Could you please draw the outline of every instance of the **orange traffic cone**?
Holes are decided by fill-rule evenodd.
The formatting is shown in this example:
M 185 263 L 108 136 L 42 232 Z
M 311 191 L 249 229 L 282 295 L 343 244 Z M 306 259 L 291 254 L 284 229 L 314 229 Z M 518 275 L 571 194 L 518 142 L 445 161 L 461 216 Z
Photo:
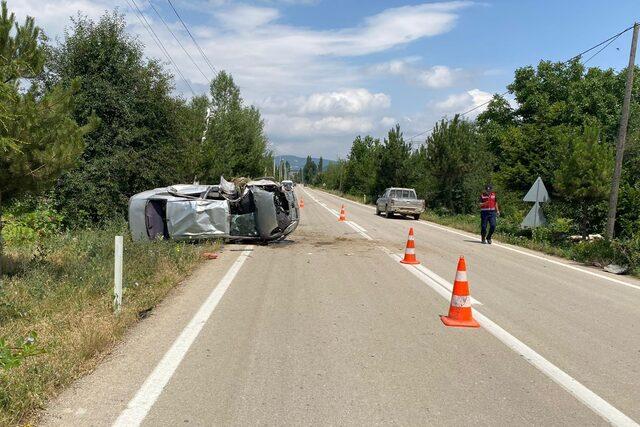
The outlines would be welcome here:
M 340 215 L 338 221 L 341 222 L 342 222 L 346 221 L 346 215 L 344 205 L 341 206 Z
M 299 205 L 300 208 L 304 208 L 304 201 L 302 197 L 299 204 Z
M 480 326 L 472 317 L 471 298 L 469 292 L 469 286 L 467 278 L 466 265 L 464 257 L 460 256 L 456 274 L 453 289 L 449 312 L 448 316 L 441 316 L 441 320 L 446 326 L 463 327 L 472 327 L 476 328 Z
M 408 239 L 406 245 L 405 253 L 404 257 L 400 262 L 404 264 L 421 264 L 416 258 L 415 253 L 415 249 L 414 232 L 412 226 L 409 231 Z

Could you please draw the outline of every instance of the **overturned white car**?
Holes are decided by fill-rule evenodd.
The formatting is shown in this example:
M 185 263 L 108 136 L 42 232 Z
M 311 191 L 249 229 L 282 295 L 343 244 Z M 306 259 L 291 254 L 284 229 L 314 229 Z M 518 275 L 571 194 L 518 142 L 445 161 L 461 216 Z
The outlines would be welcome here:
M 238 240 L 249 240 L 270 241 L 282 239 L 296 229 L 299 221 L 298 203 L 294 192 L 285 190 L 280 184 L 269 178 L 264 178 L 246 183 L 245 188 L 239 188 L 221 178 L 220 185 L 178 185 L 150 190 L 132 196 L 129 201 L 129 226 L 134 240 L 153 240 L 159 238 L 181 240 L 223 238 Z

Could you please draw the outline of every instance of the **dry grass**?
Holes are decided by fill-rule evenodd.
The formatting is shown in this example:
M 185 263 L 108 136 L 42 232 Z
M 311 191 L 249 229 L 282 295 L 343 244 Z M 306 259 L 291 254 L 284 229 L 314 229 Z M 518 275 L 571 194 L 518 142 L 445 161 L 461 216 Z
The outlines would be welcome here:
M 125 287 L 123 312 L 115 317 L 112 308 L 112 290 L 113 236 L 119 234 L 128 235 L 123 225 L 97 230 L 87 230 L 55 237 L 28 246 L 9 248 L 8 265 L 13 273 L 5 277 L 0 292 L 0 337 L 6 337 L 12 342 L 34 331 L 38 334 L 37 345 L 47 352 L 27 359 L 20 367 L 7 371 L 0 371 L 0 425 L 13 425 L 28 422 L 49 399 L 74 380 L 92 370 L 104 354 L 120 339 L 127 328 L 137 321 L 139 312 L 154 306 L 200 261 L 202 251 L 212 251 L 212 244 L 201 245 L 160 241 L 135 243 L 125 236 Z

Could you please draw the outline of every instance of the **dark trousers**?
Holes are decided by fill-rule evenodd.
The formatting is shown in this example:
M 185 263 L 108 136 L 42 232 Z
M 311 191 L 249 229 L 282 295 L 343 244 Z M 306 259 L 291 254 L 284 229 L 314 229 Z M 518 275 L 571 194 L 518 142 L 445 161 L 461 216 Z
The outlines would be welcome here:
M 496 227 L 496 210 L 485 210 L 481 212 L 481 235 L 482 239 L 491 239 Z M 487 234 L 487 224 L 489 224 L 489 229 Z

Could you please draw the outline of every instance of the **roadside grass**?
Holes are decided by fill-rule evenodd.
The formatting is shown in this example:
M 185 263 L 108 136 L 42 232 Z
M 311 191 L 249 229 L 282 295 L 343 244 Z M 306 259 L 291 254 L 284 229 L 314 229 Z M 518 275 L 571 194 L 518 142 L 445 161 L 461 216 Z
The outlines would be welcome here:
M 522 219 L 516 215 L 512 215 L 499 218 L 495 235 L 495 239 L 501 242 L 529 249 L 598 267 L 603 267 L 608 264 L 613 263 L 629 266 L 628 274 L 640 277 L 640 237 L 626 240 L 615 240 L 611 242 L 603 240 L 574 243 L 567 240 L 566 225 L 561 223 L 539 228 L 534 231 L 520 229 L 519 225 Z M 421 219 L 445 226 L 480 235 L 480 218 L 478 214 L 443 214 L 429 209 L 422 214 Z M 356 202 L 363 203 L 364 197 L 343 193 L 339 191 L 313 187 L 319 190 L 342 197 Z M 369 205 L 374 205 L 374 200 L 367 200 Z
M 18 342 L 34 331 L 37 335 L 36 347 L 45 353 L 26 358 L 20 366 L 9 370 L 0 370 L 0 425 L 16 425 L 32 421 L 49 399 L 74 380 L 91 371 L 109 349 L 120 340 L 128 327 L 137 322 L 142 311 L 152 308 L 200 262 L 202 252 L 218 249 L 219 243 L 192 244 L 167 241 L 133 242 L 123 222 L 102 228 L 68 232 L 42 238 L 30 243 L 7 245 L 5 264 L 9 271 L 0 282 L 0 338 L 5 337 L 9 343 Z M 113 248 L 115 235 L 125 235 L 123 308 L 119 316 L 113 315 Z

